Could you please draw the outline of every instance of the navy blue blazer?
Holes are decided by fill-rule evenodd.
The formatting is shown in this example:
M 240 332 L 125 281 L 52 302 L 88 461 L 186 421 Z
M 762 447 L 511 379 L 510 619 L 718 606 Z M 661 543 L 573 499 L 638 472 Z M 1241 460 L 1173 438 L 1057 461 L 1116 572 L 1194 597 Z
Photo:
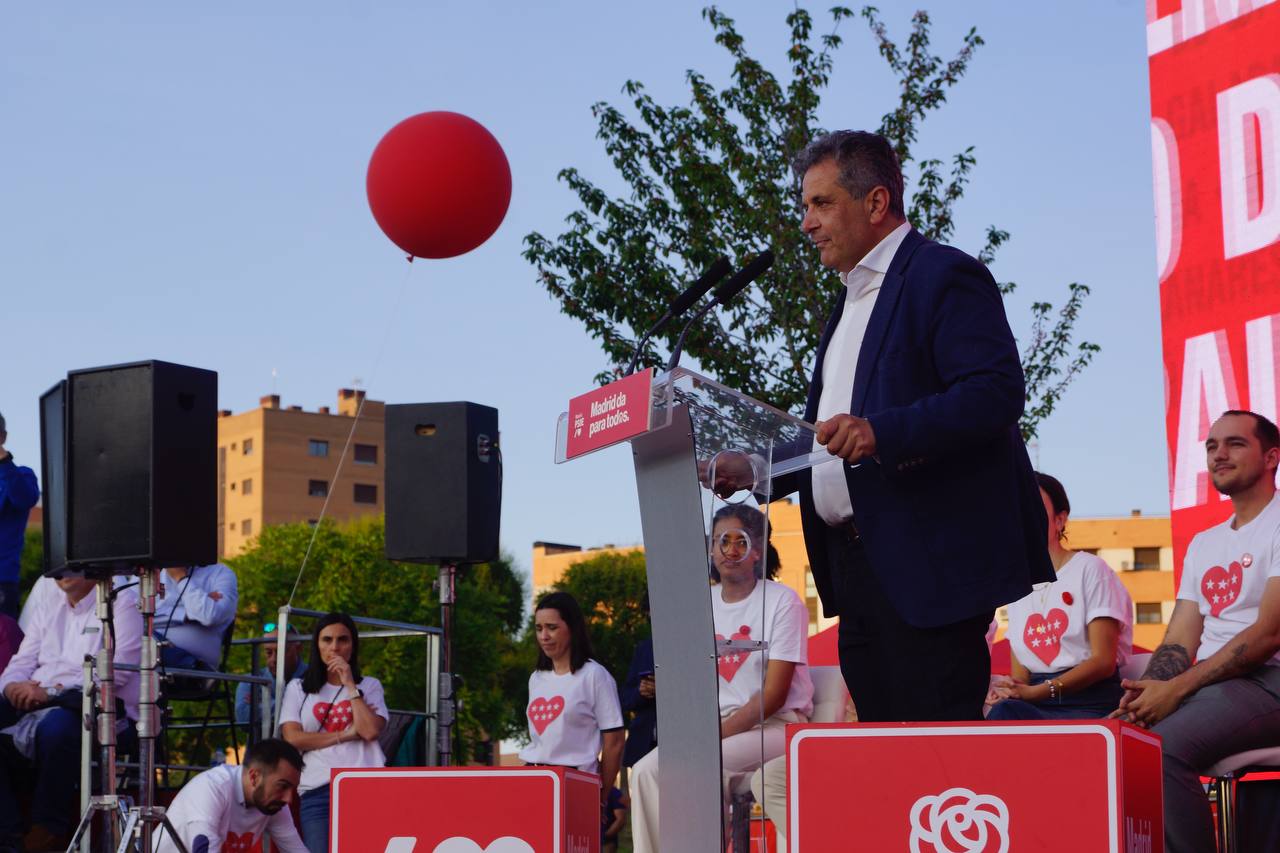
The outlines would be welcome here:
M 936 627 L 987 613 L 1029 594 L 1032 584 L 1055 579 L 1047 548 L 1047 519 L 1018 424 L 1024 405 L 1024 374 L 997 285 L 985 265 L 959 250 L 930 241 L 912 229 L 900 245 L 883 280 L 860 349 L 849 411 L 870 421 L 877 440 L 877 458 L 844 468 L 857 528 L 881 585 L 903 619 L 918 627 Z M 826 616 L 839 615 L 827 550 L 827 527 L 815 509 L 808 471 L 775 481 L 775 497 L 799 489 L 803 528 L 812 573 Z M 846 297 L 842 289 L 822 337 L 809 390 L 805 419 L 815 419 L 822 388 L 822 364 Z

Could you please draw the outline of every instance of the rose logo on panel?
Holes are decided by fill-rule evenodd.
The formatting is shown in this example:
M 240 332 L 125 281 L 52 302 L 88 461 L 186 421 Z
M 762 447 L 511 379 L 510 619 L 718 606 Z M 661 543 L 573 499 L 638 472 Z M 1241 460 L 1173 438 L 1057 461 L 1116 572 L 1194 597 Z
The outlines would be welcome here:
M 533 848 L 524 840 L 511 836 L 504 836 L 495 840 L 486 847 L 482 848 L 478 843 L 469 838 L 455 836 L 442 842 L 435 847 L 432 853 L 535 853 Z
M 951 788 L 935 796 L 923 796 L 914 803 L 910 812 L 911 833 L 909 842 L 911 853 L 1009 853 L 1009 814 L 1007 805 L 998 797 L 978 794 L 965 788 Z

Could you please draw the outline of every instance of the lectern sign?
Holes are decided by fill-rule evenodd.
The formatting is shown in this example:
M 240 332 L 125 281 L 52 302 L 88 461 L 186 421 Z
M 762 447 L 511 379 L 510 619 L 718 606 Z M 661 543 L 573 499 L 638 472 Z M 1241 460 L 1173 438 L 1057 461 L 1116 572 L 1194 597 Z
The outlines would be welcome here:
M 615 443 L 629 439 L 648 431 L 651 399 L 652 373 L 651 367 L 570 400 L 568 408 L 568 429 L 565 458 L 570 459 Z

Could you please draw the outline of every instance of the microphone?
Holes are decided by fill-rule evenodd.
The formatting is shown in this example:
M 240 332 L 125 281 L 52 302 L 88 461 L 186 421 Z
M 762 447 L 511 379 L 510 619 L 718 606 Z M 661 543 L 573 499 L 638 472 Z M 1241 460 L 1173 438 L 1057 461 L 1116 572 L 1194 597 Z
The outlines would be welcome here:
M 707 292 L 730 272 L 731 265 L 727 257 L 721 255 L 696 281 L 676 297 L 662 317 L 643 335 L 623 376 L 631 375 L 644 350 L 645 345 L 652 335 L 672 320 L 680 316 L 703 297 Z
M 767 249 L 754 258 L 738 272 L 718 287 L 711 301 L 697 312 L 686 324 L 682 330 L 667 365 L 667 371 L 672 370 L 678 364 L 687 335 L 691 328 L 714 307 L 725 304 L 759 277 L 774 263 L 775 257 L 773 251 Z

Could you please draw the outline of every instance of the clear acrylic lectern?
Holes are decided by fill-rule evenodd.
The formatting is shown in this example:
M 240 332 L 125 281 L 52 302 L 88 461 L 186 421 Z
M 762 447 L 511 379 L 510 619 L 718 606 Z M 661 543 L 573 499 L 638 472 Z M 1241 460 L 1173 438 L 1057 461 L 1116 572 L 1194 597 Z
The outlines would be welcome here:
M 724 799 L 726 786 L 741 790 L 744 779 L 727 777 L 722 768 L 720 680 L 729 685 L 751 655 L 760 655 L 760 666 L 743 670 L 758 673 L 757 681 L 728 691 L 741 694 L 761 690 L 769 653 L 767 637 L 742 635 L 744 630 L 719 638 L 714 630 L 711 575 L 715 564 L 713 535 L 712 520 L 728 504 L 747 504 L 766 514 L 774 478 L 835 460 L 824 450 L 813 451 L 813 425 L 686 369 L 678 368 L 653 378 L 648 409 L 648 430 L 629 439 L 633 452 L 645 550 L 656 668 L 660 789 L 660 836 L 663 853 L 700 852 L 724 849 Z M 557 425 L 556 462 L 568 461 L 570 428 L 570 413 L 565 412 Z M 749 622 L 762 626 L 775 603 L 766 600 L 767 584 L 761 584 L 749 607 L 761 609 Z M 722 499 L 709 486 L 732 464 L 738 492 Z M 760 561 L 760 574 L 767 574 L 768 546 L 767 541 L 747 544 Z M 734 552 L 726 542 L 723 553 L 739 556 L 743 544 Z M 763 729 L 759 736 L 761 753 L 765 751 Z

